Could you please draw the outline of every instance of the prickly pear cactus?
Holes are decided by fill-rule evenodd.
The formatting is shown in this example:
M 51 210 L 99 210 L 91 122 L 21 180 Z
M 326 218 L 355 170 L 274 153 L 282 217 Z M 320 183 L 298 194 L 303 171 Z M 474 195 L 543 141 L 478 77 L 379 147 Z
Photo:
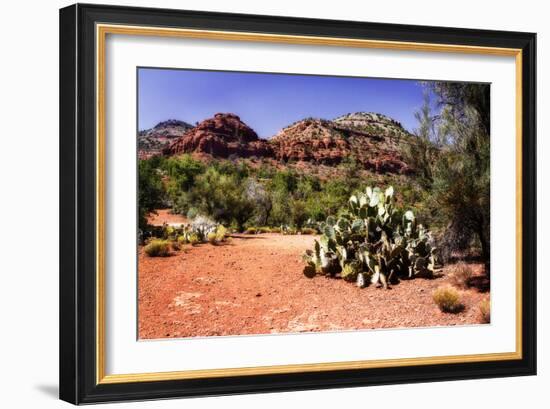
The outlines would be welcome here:
M 369 282 L 377 286 L 385 288 L 403 278 L 426 277 L 433 275 L 435 264 L 435 247 L 432 235 L 422 225 L 417 224 L 413 211 L 400 212 L 394 205 L 394 188 L 390 186 L 386 189 L 367 187 L 364 192 L 360 192 L 350 197 L 347 211 L 338 218 L 329 216 L 324 223 L 320 223 L 318 228 L 322 235 L 315 243 L 314 249 L 306 251 L 303 258 L 307 265 L 303 272 L 310 278 L 317 274 L 341 277 L 347 281 L 356 282 L 358 286 L 363 287 Z

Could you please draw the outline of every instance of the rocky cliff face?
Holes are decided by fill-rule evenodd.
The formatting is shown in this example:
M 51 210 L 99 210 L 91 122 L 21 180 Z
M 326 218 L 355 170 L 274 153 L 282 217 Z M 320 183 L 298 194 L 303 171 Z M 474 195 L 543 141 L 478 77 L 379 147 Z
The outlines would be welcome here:
M 168 146 L 172 141 L 181 136 L 187 131 L 193 127 L 192 125 L 183 121 L 171 119 L 159 123 L 150 129 L 140 131 L 137 138 L 138 142 L 138 154 L 140 158 L 146 158 L 156 154 L 160 154 L 164 148 Z
M 406 143 L 411 136 L 398 122 L 379 114 L 363 113 L 356 113 L 337 118 L 332 121 L 313 119 L 302 120 L 284 129 L 271 139 L 277 159 L 284 161 L 312 161 L 319 164 L 334 165 L 352 157 L 366 169 L 381 173 L 409 173 L 411 170 L 400 155 L 398 147 L 399 143 Z
M 216 158 L 227 158 L 231 156 L 245 158 L 255 157 L 260 158 L 271 158 L 282 163 L 297 162 L 332 166 L 352 157 L 366 169 L 380 173 L 410 173 L 411 169 L 404 161 L 399 152 L 399 144 L 408 142 L 412 136 L 396 121 L 381 114 L 359 112 L 342 116 L 332 120 L 310 118 L 299 121 L 283 129 L 269 140 L 262 139 L 236 115 L 228 113 L 218 113 L 213 118 L 207 119 L 170 142 L 162 151 L 164 155 L 175 155 L 185 153 L 208 155 Z
M 350 154 L 350 144 L 344 133 L 338 130 L 334 123 L 331 121 L 309 118 L 295 123 L 282 130 L 269 141 L 272 145 L 277 159 L 285 162 L 292 161 L 312 161 L 321 164 L 333 165 L 341 162 L 342 158 Z
M 409 136 L 408 132 L 402 127 L 401 123 L 385 115 L 377 113 L 361 112 L 357 112 L 344 115 L 334 119 L 333 122 L 342 127 L 373 135 L 392 137 L 405 137 Z
M 173 155 L 183 153 L 201 153 L 210 155 L 216 157 L 226 158 L 232 155 L 241 157 L 262 156 L 272 156 L 270 144 L 265 140 L 259 139 L 257 134 L 236 115 L 228 113 L 229 114 L 218 113 L 212 118 L 206 120 L 200 123 L 194 128 L 187 132 L 164 149 L 164 154 L 169 155 Z

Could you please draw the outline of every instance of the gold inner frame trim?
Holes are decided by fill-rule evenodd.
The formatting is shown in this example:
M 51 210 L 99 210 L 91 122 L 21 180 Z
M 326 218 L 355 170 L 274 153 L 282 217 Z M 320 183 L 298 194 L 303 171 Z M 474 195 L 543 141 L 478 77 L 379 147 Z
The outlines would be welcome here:
M 359 369 L 459 363 L 517 360 L 522 359 L 522 53 L 521 49 L 458 45 L 355 39 L 313 36 L 301 36 L 243 32 L 203 30 L 106 24 L 96 24 L 96 147 L 97 151 L 96 168 L 96 221 L 96 260 L 97 264 L 96 279 L 96 384 L 103 384 L 212 378 L 217 377 L 243 376 Z M 105 374 L 105 267 L 104 263 L 105 239 L 105 107 L 105 44 L 107 34 L 219 40 L 345 47 L 411 51 L 476 54 L 515 57 L 516 73 L 516 244 L 516 347 L 514 352 L 390 359 L 267 366 L 125 374 Z

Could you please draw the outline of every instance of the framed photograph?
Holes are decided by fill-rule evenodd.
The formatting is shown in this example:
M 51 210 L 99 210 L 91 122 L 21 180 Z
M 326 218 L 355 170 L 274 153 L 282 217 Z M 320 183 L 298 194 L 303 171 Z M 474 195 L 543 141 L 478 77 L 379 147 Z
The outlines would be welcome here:
M 74 5 L 60 10 L 60 399 L 76 404 L 115 401 L 328 388 L 536 374 L 536 325 L 535 34 L 527 33 L 92 5 Z

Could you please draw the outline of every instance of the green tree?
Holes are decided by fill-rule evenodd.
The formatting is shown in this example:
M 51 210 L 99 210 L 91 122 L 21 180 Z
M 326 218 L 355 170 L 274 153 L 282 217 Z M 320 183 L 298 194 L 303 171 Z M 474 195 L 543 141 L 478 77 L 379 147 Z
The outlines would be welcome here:
M 147 227 L 147 216 L 158 208 L 164 205 L 164 190 L 160 172 L 154 165 L 153 161 L 149 160 L 140 160 L 138 164 L 138 222 L 139 228 L 143 230 Z
M 263 184 L 259 182 L 256 178 L 249 177 L 244 184 L 246 198 L 254 205 L 253 215 L 254 217 L 254 224 L 257 225 L 263 226 L 267 225 L 273 205 L 271 197 Z
M 237 175 L 229 173 L 221 173 L 214 167 L 208 167 L 206 171 L 195 178 L 193 186 L 186 191 L 181 192 L 178 201 L 178 205 L 186 211 L 192 207 L 196 208 L 202 214 L 209 216 L 226 225 L 236 224 L 238 228 L 242 228 L 246 222 L 253 214 L 254 206 L 251 200 L 247 197 L 243 182 Z
M 424 101 L 420 110 L 415 113 L 415 117 L 419 125 L 414 133 L 415 137 L 411 139 L 403 141 L 402 150 L 405 161 L 413 168 L 416 173 L 418 180 L 423 187 L 428 188 L 433 182 L 433 178 L 434 168 L 440 148 L 434 123 L 436 119 L 432 113 L 430 95 L 429 91 L 425 89 L 424 96 Z
M 465 249 L 475 238 L 479 242 L 483 259 L 486 265 L 486 272 L 489 273 L 490 253 L 490 145 L 489 84 L 448 83 L 432 83 L 431 89 L 437 97 L 441 112 L 438 119 L 438 128 L 444 142 L 435 168 L 433 180 L 433 198 L 443 216 L 449 220 L 447 234 L 457 249 Z
M 282 171 L 278 171 L 268 183 L 268 188 L 270 195 L 272 207 L 268 221 L 269 224 L 276 226 L 283 224 L 291 224 L 291 218 L 290 199 L 298 184 L 298 178 L 294 171 L 284 170 Z
M 166 173 L 169 179 L 166 188 L 168 197 L 175 211 L 184 214 L 189 210 L 181 207 L 181 193 L 187 191 L 194 186 L 195 180 L 196 177 L 204 172 L 205 168 L 203 163 L 194 159 L 189 155 L 181 155 L 183 156 L 172 157 L 167 159 L 161 164 L 162 168 Z

